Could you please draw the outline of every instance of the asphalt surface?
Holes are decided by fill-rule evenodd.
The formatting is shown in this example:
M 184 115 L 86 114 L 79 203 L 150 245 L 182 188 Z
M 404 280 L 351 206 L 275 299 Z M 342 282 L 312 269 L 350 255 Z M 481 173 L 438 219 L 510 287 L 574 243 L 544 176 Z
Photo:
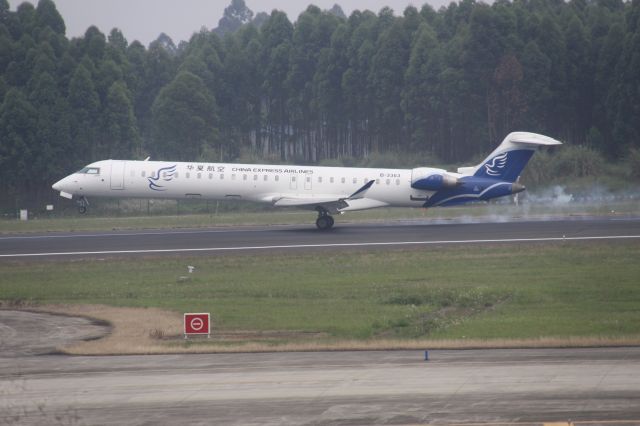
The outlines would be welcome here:
M 418 247 L 449 244 L 528 243 L 551 241 L 592 241 L 602 239 L 640 239 L 640 217 L 581 217 L 577 218 L 532 221 L 484 222 L 465 223 L 458 221 L 442 223 L 430 221 L 415 221 L 361 224 L 338 224 L 329 232 L 318 231 L 313 225 L 166 230 L 30 234 L 0 236 L 0 260 L 14 259 L 70 258 L 143 255 L 235 253 L 258 251 L 373 249 L 383 247 Z
M 640 424 L 640 348 L 590 348 L 584 349 L 542 349 L 429 351 L 429 361 L 424 361 L 424 351 L 336 352 L 72 357 L 60 355 L 27 355 L 5 352 L 0 353 L 0 424 L 170 425 L 189 424 L 286 425 L 405 424 L 498 423 L 539 424 L 556 421 L 573 421 L 572 425 L 615 424 Z

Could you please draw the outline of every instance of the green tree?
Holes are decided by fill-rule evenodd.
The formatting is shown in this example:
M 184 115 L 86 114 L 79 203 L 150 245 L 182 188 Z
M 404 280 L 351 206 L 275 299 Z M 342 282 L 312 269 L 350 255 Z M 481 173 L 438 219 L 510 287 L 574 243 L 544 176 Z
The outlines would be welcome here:
M 71 124 L 71 132 L 74 151 L 79 158 L 92 159 L 99 159 L 99 148 L 97 144 L 98 127 L 99 125 L 100 99 L 94 85 L 89 72 L 83 64 L 77 66 L 69 85 L 68 102 L 73 115 L 73 120 Z
M 161 158 L 193 161 L 198 158 L 204 147 L 211 146 L 217 144 L 218 123 L 215 98 L 211 94 L 200 77 L 183 70 L 171 83 L 161 90 L 152 107 L 154 145 L 150 149 L 156 158 Z
M 405 84 L 402 103 L 409 137 L 411 138 L 410 147 L 414 150 L 427 147 L 432 150 L 437 133 L 437 117 L 438 111 L 437 96 L 438 76 L 441 71 L 441 61 L 437 37 L 432 27 L 426 23 L 421 23 L 412 45 L 410 57 L 405 77 Z
M 66 27 L 63 19 L 57 10 L 55 3 L 51 0 L 39 0 L 36 10 L 36 15 L 37 23 L 40 28 L 49 27 L 58 34 L 65 35 Z
M 368 82 L 375 95 L 374 104 L 375 108 L 374 117 L 376 123 L 375 132 L 381 137 L 377 149 L 384 150 L 390 149 L 395 150 L 399 149 L 405 136 L 403 122 L 403 112 L 401 107 L 402 99 L 402 90 L 404 86 L 404 76 L 409 57 L 409 42 L 403 29 L 401 21 L 396 21 L 380 35 L 371 66 Z
M 13 88 L 6 94 L 0 110 L 0 157 L 0 169 L 2 185 L 9 190 L 16 191 L 28 191 L 32 189 L 33 177 L 32 173 L 34 153 L 37 149 L 37 139 L 36 135 L 37 123 L 37 112 L 21 91 Z
M 140 142 L 130 94 L 125 84 L 121 81 L 115 81 L 109 89 L 102 115 L 104 130 L 104 158 L 128 158 L 132 156 L 140 155 Z
M 523 70 L 523 79 L 522 86 L 524 94 L 526 110 L 527 112 L 524 117 L 524 123 L 526 128 L 537 129 L 541 132 L 546 132 L 547 121 L 549 112 L 547 108 L 551 101 L 553 94 L 550 87 L 551 69 L 552 65 L 550 59 L 541 51 L 536 42 L 533 40 L 527 43 L 523 52 L 521 61 Z
M 234 32 L 240 28 L 244 24 L 250 23 L 253 17 L 253 13 L 246 5 L 244 0 L 232 0 L 230 5 L 225 8 L 223 16 L 218 22 L 218 26 L 214 31 L 220 35 Z
M 71 115 L 66 100 L 61 94 L 53 77 L 46 72 L 33 77 L 30 83 L 31 89 L 29 96 L 29 100 L 37 112 L 36 133 L 36 145 L 33 151 L 31 167 L 34 176 L 34 180 L 38 185 L 38 189 L 47 188 L 47 184 L 59 176 L 61 170 L 77 167 L 69 153 L 73 149 L 71 145 L 70 120 Z

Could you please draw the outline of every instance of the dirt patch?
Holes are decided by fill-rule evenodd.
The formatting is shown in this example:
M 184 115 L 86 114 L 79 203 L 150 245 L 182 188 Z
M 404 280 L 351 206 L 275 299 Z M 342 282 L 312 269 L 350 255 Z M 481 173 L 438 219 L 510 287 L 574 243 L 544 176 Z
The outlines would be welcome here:
M 59 348 L 79 342 L 99 339 L 111 331 L 110 325 L 103 322 L 93 320 L 88 318 L 37 312 L 0 309 L 0 355 L 5 358 L 47 354 L 59 351 Z
M 46 345 L 48 352 L 57 351 L 70 354 L 95 355 L 114 354 L 139 354 L 163 352 L 164 343 L 154 336 L 176 336 L 181 333 L 182 315 L 177 313 L 156 308 L 142 308 L 114 307 L 102 305 L 80 305 L 66 304 L 36 305 L 22 304 L 18 306 L 12 303 L 11 307 L 25 313 L 38 314 L 42 316 L 37 322 L 56 328 L 55 317 L 75 319 L 76 323 L 69 325 L 67 334 L 83 336 L 82 331 L 88 324 L 101 325 L 100 333 L 77 338 L 52 340 L 48 338 L 48 334 L 45 329 L 33 328 L 32 340 L 49 341 Z M 26 335 L 20 324 L 14 321 L 14 333 Z M 10 307 L 6 304 L 5 309 Z
M 98 340 L 79 342 L 60 348 L 62 352 L 70 354 L 96 355 L 115 354 L 136 354 L 159 353 L 165 345 L 157 336 L 178 336 L 182 331 L 182 315 L 175 312 L 154 308 L 143 308 L 115 307 L 100 305 L 47 305 L 40 308 L 42 311 L 87 317 L 105 321 L 112 325 L 112 332 Z

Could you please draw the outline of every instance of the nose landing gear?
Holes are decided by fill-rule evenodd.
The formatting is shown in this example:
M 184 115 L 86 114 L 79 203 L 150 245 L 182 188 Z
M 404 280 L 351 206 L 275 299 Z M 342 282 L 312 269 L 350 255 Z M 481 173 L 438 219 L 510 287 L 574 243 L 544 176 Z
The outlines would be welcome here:
M 328 230 L 332 228 L 334 224 L 334 220 L 327 210 L 319 206 L 316 210 L 318 211 L 318 217 L 316 221 L 316 225 L 318 229 L 323 231 Z
M 76 202 L 78 207 L 78 210 L 80 214 L 85 214 L 89 205 L 89 203 L 86 197 L 85 196 L 81 196 Z

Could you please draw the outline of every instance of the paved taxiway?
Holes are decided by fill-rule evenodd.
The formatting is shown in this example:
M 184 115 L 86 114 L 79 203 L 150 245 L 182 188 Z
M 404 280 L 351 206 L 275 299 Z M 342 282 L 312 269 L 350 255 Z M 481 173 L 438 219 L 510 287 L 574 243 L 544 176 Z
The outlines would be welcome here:
M 418 220 L 414 221 L 367 224 L 338 224 L 329 232 L 317 231 L 313 225 L 173 230 L 57 233 L 0 236 L 0 259 L 32 259 L 70 257 L 99 257 L 119 255 L 196 254 L 226 253 L 267 250 L 369 249 L 379 247 L 416 247 L 440 244 L 510 242 L 528 243 L 564 240 L 588 241 L 600 239 L 640 239 L 640 218 L 630 217 L 598 218 L 594 216 L 564 219 L 525 221 L 516 220 L 499 223 L 487 222 L 463 223 L 455 221 L 444 223 Z
M 19 416 L 18 424 L 46 424 L 50 421 L 62 424 L 244 424 L 405 424 L 479 422 L 607 421 L 640 419 L 640 348 L 600 348 L 596 349 L 552 349 L 433 351 L 427 363 L 420 351 L 230 354 L 94 357 L 72 357 L 56 355 L 21 357 L 0 357 L 0 413 L 0 424 L 13 414 Z

